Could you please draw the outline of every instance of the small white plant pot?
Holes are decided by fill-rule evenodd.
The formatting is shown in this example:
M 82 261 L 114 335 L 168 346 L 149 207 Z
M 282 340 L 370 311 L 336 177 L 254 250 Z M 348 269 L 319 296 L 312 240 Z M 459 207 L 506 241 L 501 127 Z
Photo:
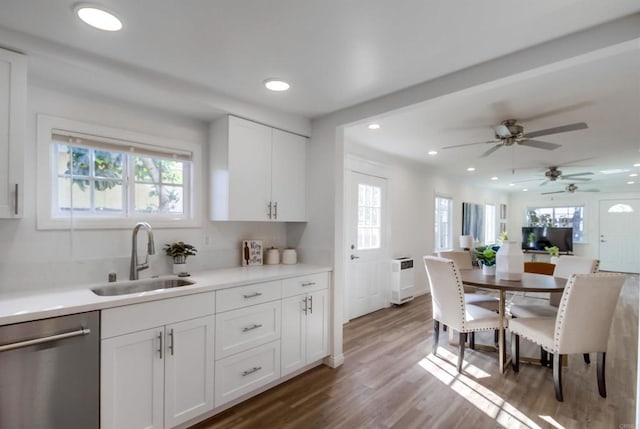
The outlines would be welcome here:
M 482 265 L 482 269 L 483 275 L 490 276 L 495 276 L 496 270 L 496 266 L 494 265 L 490 266 L 486 265 Z

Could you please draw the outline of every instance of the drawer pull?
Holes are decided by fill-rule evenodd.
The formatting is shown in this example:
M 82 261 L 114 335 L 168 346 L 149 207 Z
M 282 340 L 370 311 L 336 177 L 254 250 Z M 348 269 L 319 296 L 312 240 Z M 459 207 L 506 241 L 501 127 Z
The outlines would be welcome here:
M 258 371 L 262 369 L 262 367 L 258 366 L 260 367 L 254 367 L 248 370 L 245 370 L 242 374 L 243 378 L 245 376 L 247 376 Z
M 262 324 L 253 324 L 253 325 L 245 327 L 242 330 L 242 332 L 246 332 L 257 329 L 263 326 Z
M 305 297 L 303 301 L 304 302 L 304 306 L 303 311 L 306 316 L 308 310 L 308 306 L 307 297 Z
M 309 298 L 310 305 L 309 306 L 309 313 L 313 314 L 313 298 L 311 295 Z
M 312 286 L 316 284 L 316 282 L 304 282 L 306 283 L 302 283 L 301 286 L 304 287 Z
M 246 299 L 257 297 L 262 295 L 263 294 L 259 292 L 255 292 L 251 294 L 245 294 L 242 296 Z

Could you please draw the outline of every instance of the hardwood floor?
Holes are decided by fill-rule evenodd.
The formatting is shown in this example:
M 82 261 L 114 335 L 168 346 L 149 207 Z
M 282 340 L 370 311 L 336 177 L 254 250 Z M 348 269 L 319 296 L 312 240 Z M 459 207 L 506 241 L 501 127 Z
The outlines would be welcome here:
M 463 374 L 456 373 L 456 348 L 446 343 L 446 335 L 440 335 L 440 346 L 437 356 L 432 355 L 432 326 L 430 297 L 422 296 L 400 307 L 391 307 L 352 321 L 344 327 L 345 364 L 339 368 L 318 367 L 224 412 L 194 427 L 199 429 L 232 428 L 486 428 L 506 427 L 549 428 L 609 428 L 634 427 L 638 325 L 638 276 L 630 276 L 625 284 L 612 326 L 606 365 L 607 399 L 601 398 L 597 390 L 595 356 L 591 365 L 584 364 L 581 355 L 569 356 L 569 367 L 563 372 L 564 402 L 557 402 L 554 396 L 552 370 L 533 365 L 521 364 L 518 375 L 510 369 L 503 375 L 498 373 L 497 353 L 474 350 L 466 350 Z M 523 345 L 520 353 L 538 356 L 537 347 Z M 492 343 L 490 334 L 475 341 Z M 513 301 L 524 302 L 535 298 L 515 297 Z

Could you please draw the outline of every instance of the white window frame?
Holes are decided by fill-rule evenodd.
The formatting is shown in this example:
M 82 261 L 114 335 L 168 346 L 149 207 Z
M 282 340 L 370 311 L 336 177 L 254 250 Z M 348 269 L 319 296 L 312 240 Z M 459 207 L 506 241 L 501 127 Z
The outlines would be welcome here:
M 497 235 L 496 228 L 497 223 L 496 204 L 485 204 L 485 216 L 484 235 L 485 245 L 496 243 L 497 239 Z
M 453 249 L 453 198 L 442 195 L 436 195 L 434 198 L 434 250 L 437 251 L 444 250 Z M 439 247 L 440 239 L 438 232 L 443 228 L 436 228 L 437 225 L 440 225 L 439 221 L 440 217 L 438 201 L 440 199 L 446 200 L 449 202 L 447 227 L 448 246 L 444 247 Z
M 201 226 L 201 195 L 202 189 L 201 148 L 198 144 L 164 138 L 116 128 L 46 115 L 37 115 L 37 230 L 62 229 L 128 229 L 140 221 L 149 222 L 155 228 L 192 228 Z M 175 151 L 191 153 L 190 176 L 185 184 L 185 201 L 184 214 L 132 213 L 126 216 L 84 216 L 71 214 L 67 217 L 56 217 L 53 213 L 53 188 L 52 181 L 55 165 L 52 148 L 52 136 L 56 129 L 91 136 L 98 136 L 112 143 L 122 142 L 123 151 L 127 151 L 130 146 L 153 149 L 159 152 L 169 153 Z

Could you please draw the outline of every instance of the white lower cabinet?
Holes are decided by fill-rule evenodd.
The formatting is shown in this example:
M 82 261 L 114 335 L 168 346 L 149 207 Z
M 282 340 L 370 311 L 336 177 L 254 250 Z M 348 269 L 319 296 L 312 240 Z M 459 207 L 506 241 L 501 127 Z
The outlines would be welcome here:
M 301 368 L 308 364 L 327 356 L 328 352 L 328 292 L 327 289 L 282 299 L 281 375 L 284 376 Z
M 103 311 L 103 337 L 101 345 L 101 429 L 171 428 L 214 409 L 214 350 L 215 318 L 214 314 L 181 321 L 173 321 L 193 313 L 201 313 L 200 306 L 214 312 L 213 292 L 209 298 L 204 294 L 115 308 Z M 155 322 L 162 317 L 170 323 L 149 328 L 145 325 Z M 167 310 L 172 302 L 175 306 L 174 312 L 159 316 L 159 310 Z M 123 333 L 129 320 L 129 330 L 144 329 L 129 333 Z M 114 335 L 104 339 L 105 333 Z

